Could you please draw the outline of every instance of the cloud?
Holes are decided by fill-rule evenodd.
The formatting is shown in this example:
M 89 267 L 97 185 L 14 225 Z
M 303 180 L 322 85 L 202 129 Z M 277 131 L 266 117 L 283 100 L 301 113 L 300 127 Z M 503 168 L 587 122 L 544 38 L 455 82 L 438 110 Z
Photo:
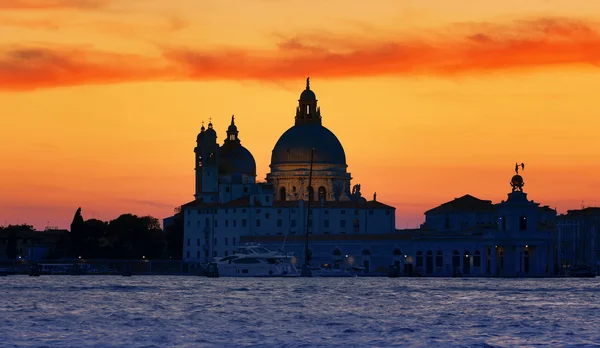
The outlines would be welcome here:
M 305 77 L 307 73 L 322 78 L 338 78 L 372 76 L 411 76 L 430 75 L 444 77 L 510 70 L 585 64 L 596 66 L 600 63 L 600 33 L 595 23 L 565 18 L 541 18 L 502 24 L 478 23 L 461 23 L 436 31 L 422 32 L 420 36 L 397 35 L 384 37 L 344 36 L 325 33 L 281 38 L 273 47 L 261 50 L 238 47 L 220 48 L 162 47 L 163 57 L 151 58 L 99 51 L 87 48 L 41 47 L 11 47 L 0 51 L 0 90 L 18 90 L 88 84 L 103 84 L 155 80 L 253 80 L 277 82 Z M 180 26 L 179 19 L 173 19 L 174 31 Z
M 303 77 L 307 72 L 320 77 L 341 78 L 345 77 L 426 75 L 449 76 L 500 70 L 576 64 L 589 64 L 598 65 L 600 61 L 600 34 L 592 23 L 568 19 L 543 18 L 534 20 L 518 21 L 506 25 L 480 24 L 470 24 L 456 25 L 439 32 L 429 32 L 421 37 L 396 36 L 385 39 L 325 36 L 315 35 L 289 38 L 281 42 L 273 50 L 255 51 L 236 48 L 217 51 L 175 48 L 166 51 L 166 58 L 185 67 L 191 79 L 240 79 L 277 80 Z
M 44 48 L 30 48 L 14 47 L 0 51 L 0 89 L 9 90 L 26 90 L 42 88 L 92 84 L 111 84 L 123 82 L 155 80 L 164 80 L 171 78 L 171 73 L 157 60 L 138 56 L 106 52 L 85 48 L 66 48 L 62 47 Z
M 19 10 L 54 9 L 91 9 L 103 7 L 111 0 L 2 0 L 0 3 L 0 10 Z

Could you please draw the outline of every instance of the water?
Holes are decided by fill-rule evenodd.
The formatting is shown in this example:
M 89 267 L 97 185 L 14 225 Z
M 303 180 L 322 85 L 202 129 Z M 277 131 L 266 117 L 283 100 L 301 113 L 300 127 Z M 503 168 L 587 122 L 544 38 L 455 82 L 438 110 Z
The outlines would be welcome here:
M 11 276 L 0 278 L 0 347 L 297 347 L 424 346 L 587 346 L 600 345 L 600 279 L 522 279 L 348 278 L 246 279 L 163 276 L 44 276 L 38 277 Z

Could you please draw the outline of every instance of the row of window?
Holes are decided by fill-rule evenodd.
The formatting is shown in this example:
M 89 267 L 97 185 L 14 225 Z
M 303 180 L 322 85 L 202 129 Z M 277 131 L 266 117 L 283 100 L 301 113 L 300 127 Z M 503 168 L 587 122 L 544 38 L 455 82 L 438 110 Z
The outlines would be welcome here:
M 232 242 L 231 244 L 232 246 L 236 246 L 236 239 L 234 236 L 231 241 Z M 228 246 L 229 238 L 225 237 L 224 240 L 224 245 L 227 246 Z M 202 244 L 200 243 L 201 239 L 199 238 L 198 238 L 196 240 L 196 246 L 200 246 Z M 217 244 L 218 239 L 216 238 L 214 238 L 213 243 L 214 246 L 217 246 L 218 242 Z M 187 246 L 189 247 L 191 244 L 191 240 L 189 237 L 187 240 Z M 205 242 L 205 244 L 208 244 L 208 241 L 206 237 Z
M 197 210 L 197 214 L 216 214 L 220 212 L 214 209 L 201 209 Z M 221 211 L 228 215 L 230 209 L 226 208 Z M 254 210 L 256 214 L 260 214 L 262 209 L 258 208 Z M 343 209 L 339 211 L 341 215 L 345 215 L 347 210 Z M 370 209 L 368 212 L 369 215 L 374 215 L 374 210 Z M 326 209 L 322 212 L 326 215 L 329 215 L 329 210 Z M 247 209 L 243 208 L 240 210 L 243 214 L 247 212 Z M 358 210 L 354 210 L 354 215 L 359 215 L 360 211 Z M 233 208 L 232 211 L 233 214 L 237 213 L 237 208 Z M 277 209 L 277 214 L 282 214 L 282 209 Z M 390 210 L 386 210 L 386 216 L 391 214 Z M 291 209 L 291 213 L 294 214 L 296 213 L 296 209 Z M 187 211 L 188 215 L 193 211 L 189 208 Z M 269 216 L 269 213 L 266 213 L 265 216 Z
M 352 223 L 354 230 L 358 231 L 360 228 L 360 223 L 358 219 L 354 219 Z M 330 228 L 330 220 L 323 220 L 323 228 Z M 346 220 L 339 220 L 339 228 L 346 228 Z M 241 219 L 241 227 L 247 227 L 247 219 Z M 210 219 L 206 218 L 204 223 L 204 227 L 210 227 Z M 261 227 L 261 220 L 256 218 L 255 223 L 255 227 Z M 277 227 L 283 227 L 283 220 L 278 218 L 277 223 Z M 292 219 L 290 222 L 290 227 L 296 227 L 296 219 Z M 237 220 L 233 219 L 231 222 L 232 227 L 237 227 Z M 224 220 L 224 227 L 229 227 L 229 220 Z M 313 220 L 308 220 L 308 226 L 313 228 Z M 219 227 L 218 220 L 214 219 L 214 227 Z M 197 228 L 201 228 L 201 221 L 197 221 Z M 191 227 L 191 221 L 188 220 L 188 227 Z

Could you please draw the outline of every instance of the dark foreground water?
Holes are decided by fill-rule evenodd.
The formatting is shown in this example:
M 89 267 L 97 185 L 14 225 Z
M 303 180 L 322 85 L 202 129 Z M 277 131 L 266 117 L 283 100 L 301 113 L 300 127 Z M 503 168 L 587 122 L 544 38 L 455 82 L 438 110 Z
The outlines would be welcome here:
M 38 277 L 11 276 L 0 278 L 0 347 L 234 347 L 243 346 L 266 347 L 452 346 L 592 346 L 600 344 L 600 279 L 547 279 L 525 280 L 493 279 L 364 278 L 260 279 L 212 279 L 197 277 L 157 276 L 44 276 Z

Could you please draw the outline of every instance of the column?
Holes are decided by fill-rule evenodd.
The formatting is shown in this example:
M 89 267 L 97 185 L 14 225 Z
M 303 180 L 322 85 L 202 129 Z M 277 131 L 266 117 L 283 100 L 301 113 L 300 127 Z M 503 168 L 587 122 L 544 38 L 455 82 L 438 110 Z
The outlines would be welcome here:
M 491 261 L 490 262 L 490 272 L 491 276 L 493 276 L 497 275 L 496 265 L 497 261 L 496 262 L 497 254 L 497 248 L 494 246 L 490 246 L 490 255 L 489 257 Z

